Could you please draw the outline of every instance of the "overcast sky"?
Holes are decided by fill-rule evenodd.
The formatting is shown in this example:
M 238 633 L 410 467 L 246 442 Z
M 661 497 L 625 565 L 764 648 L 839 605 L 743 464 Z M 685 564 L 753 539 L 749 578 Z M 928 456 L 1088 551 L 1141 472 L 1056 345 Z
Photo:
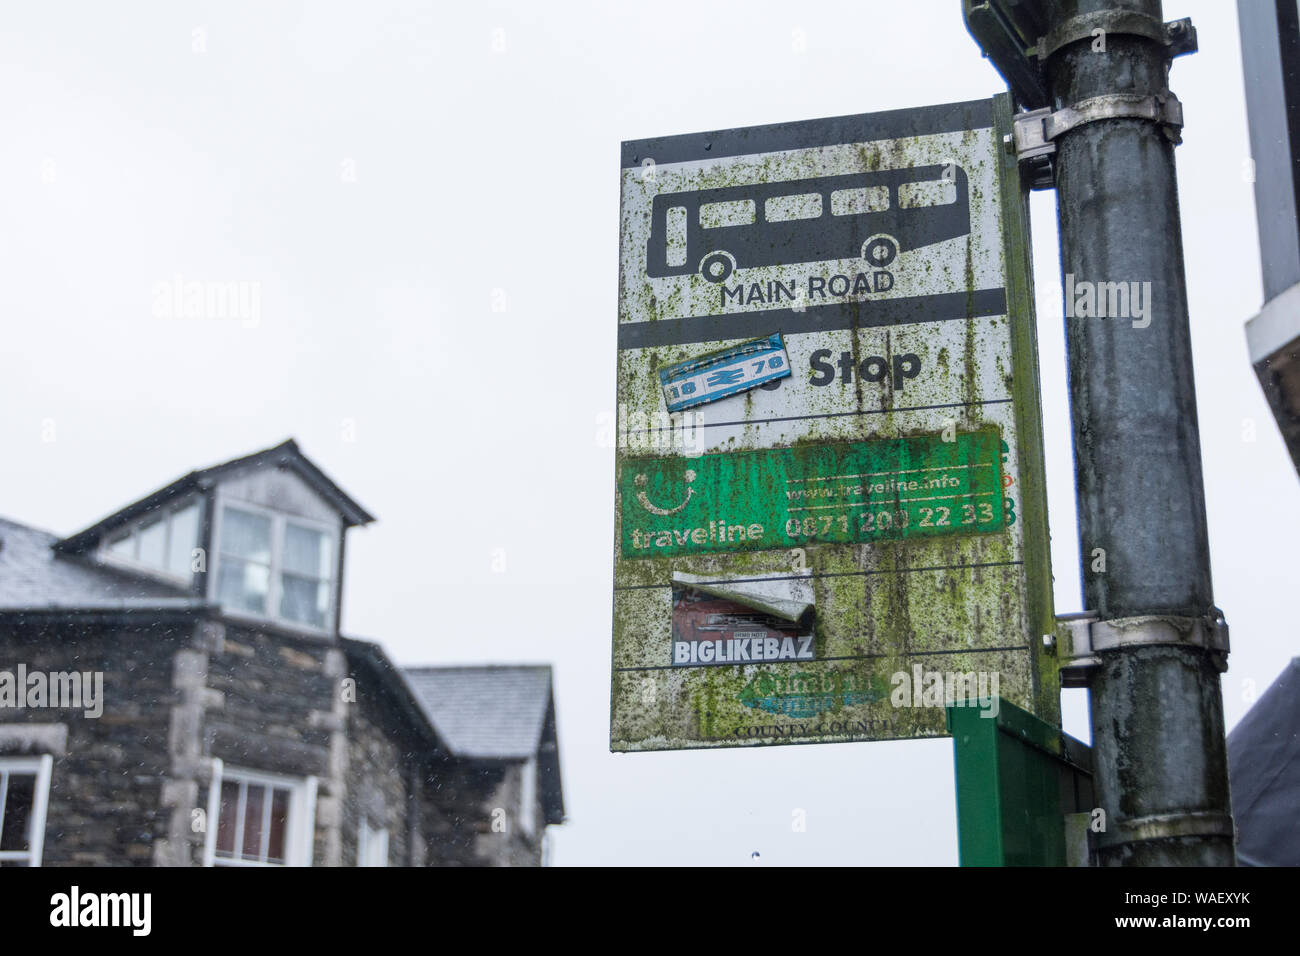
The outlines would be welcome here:
M 989 97 L 1004 86 L 965 31 L 956 0 L 747 3 L 656 3 L 168 2 L 10 4 L 0 28 L 0 357 L 0 515 L 68 534 L 186 472 L 292 438 L 380 521 L 349 536 L 344 631 L 381 642 L 399 663 L 549 662 L 554 665 L 568 823 L 554 831 L 554 863 L 953 864 L 957 858 L 950 741 L 941 740 L 623 755 L 608 753 L 614 451 L 599 444 L 599 416 L 613 412 L 620 140 Z M 1235 3 L 1166 2 L 1166 19 L 1192 15 L 1202 50 L 1175 62 L 1170 85 L 1186 106 L 1185 142 L 1177 152 L 1216 598 L 1232 626 L 1232 659 L 1222 689 L 1230 728 L 1296 651 L 1294 541 L 1300 540 L 1297 479 L 1249 365 L 1242 325 L 1262 304 Z M 1033 222 L 1057 612 L 1080 610 L 1054 193 L 1034 194 Z M 159 317 L 154 292 L 180 275 L 182 281 L 245 282 L 260 295 L 258 322 Z M 1066 694 L 1066 730 L 1088 739 L 1084 691 Z M 806 811 L 807 832 L 791 832 L 793 810 Z

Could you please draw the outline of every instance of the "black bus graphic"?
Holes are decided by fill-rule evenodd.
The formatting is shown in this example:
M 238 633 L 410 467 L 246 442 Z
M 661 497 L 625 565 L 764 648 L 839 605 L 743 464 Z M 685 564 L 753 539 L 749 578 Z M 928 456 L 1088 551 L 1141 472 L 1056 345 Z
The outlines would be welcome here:
M 872 267 L 885 268 L 899 253 L 970 233 L 968 179 L 963 168 L 950 163 L 787 181 L 661 194 L 653 199 L 651 233 L 647 247 L 647 275 L 655 278 L 699 272 L 710 282 L 723 282 L 738 268 L 862 257 Z

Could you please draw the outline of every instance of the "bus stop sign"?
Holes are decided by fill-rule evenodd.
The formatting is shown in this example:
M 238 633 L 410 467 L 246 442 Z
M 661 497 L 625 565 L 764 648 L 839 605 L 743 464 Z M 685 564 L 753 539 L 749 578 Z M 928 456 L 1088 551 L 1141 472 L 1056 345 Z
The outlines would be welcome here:
M 1025 187 L 1002 138 L 1011 131 L 1011 101 L 1004 95 L 990 100 L 629 142 L 622 145 L 618 330 L 611 749 L 620 751 L 944 736 L 945 706 L 955 699 L 1005 699 L 1055 722 L 1057 677 L 1041 637 L 1053 631 Z

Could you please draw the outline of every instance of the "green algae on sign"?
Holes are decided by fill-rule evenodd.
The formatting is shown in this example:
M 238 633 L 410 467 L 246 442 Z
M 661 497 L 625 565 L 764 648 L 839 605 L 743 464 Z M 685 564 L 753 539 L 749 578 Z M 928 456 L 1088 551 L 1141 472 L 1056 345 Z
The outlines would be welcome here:
M 652 558 L 680 554 L 771 549 L 830 542 L 850 543 L 925 536 L 1000 532 L 1005 523 L 1000 464 L 1002 443 L 995 429 L 981 432 L 914 437 L 700 456 L 625 461 L 620 481 L 622 512 L 622 551 L 624 558 Z
M 611 714 L 610 749 L 632 751 L 903 739 L 946 735 L 944 700 L 919 688 L 981 686 L 1050 722 L 1059 722 L 1056 662 L 1041 640 L 1053 627 L 1026 189 L 1002 139 L 1011 129 L 1012 104 L 1002 95 L 989 100 L 624 143 L 621 173 Z M 811 607 L 812 657 L 755 660 L 717 654 L 706 666 L 674 666 L 674 582 L 686 579 L 729 594 L 762 588 L 765 602 L 798 583 Z M 785 346 L 790 376 L 698 407 L 669 413 L 659 372 L 776 333 Z M 752 638 L 762 618 L 691 595 L 688 609 L 700 645 Z

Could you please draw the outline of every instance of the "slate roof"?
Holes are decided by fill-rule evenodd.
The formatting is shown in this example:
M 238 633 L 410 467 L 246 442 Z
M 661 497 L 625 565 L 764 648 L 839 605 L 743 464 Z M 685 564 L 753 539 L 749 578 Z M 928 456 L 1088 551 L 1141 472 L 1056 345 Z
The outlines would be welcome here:
M 130 609 L 134 607 L 163 608 L 197 607 L 203 603 L 186 590 L 143 576 L 59 554 L 52 548 L 59 540 L 58 536 L 0 517 L 0 609 Z
M 1296 808 L 1300 801 L 1300 658 L 1294 658 L 1228 736 L 1227 743 L 1232 809 L 1238 832 L 1237 853 L 1239 866 L 1300 866 L 1300 831 L 1296 825 Z
M 454 756 L 464 759 L 495 760 L 525 760 L 536 756 L 540 796 L 547 824 L 560 824 L 565 818 L 551 673 L 548 665 L 492 665 L 404 668 L 405 681 L 440 738 Z
M 403 668 L 408 681 L 439 734 L 456 756 L 487 759 L 527 759 L 538 752 L 551 700 L 551 668 L 545 665 L 484 666 Z

